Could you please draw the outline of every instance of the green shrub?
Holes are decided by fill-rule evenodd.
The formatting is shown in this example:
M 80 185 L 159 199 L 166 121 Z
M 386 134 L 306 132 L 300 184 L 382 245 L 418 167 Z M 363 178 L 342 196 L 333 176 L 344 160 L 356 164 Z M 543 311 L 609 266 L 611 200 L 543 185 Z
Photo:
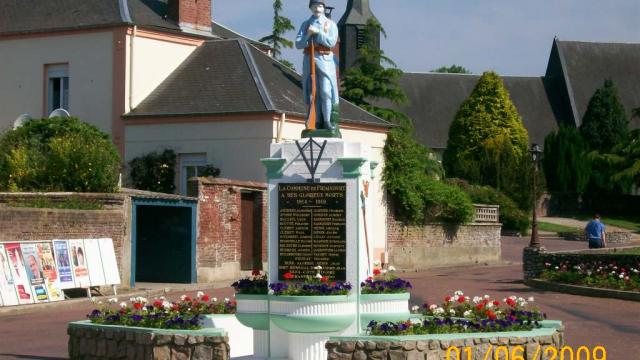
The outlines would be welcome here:
M 503 193 L 488 186 L 471 185 L 466 181 L 459 179 L 447 179 L 449 183 L 457 186 L 469 195 L 474 204 L 499 205 L 499 217 L 504 229 L 525 233 L 530 226 L 530 219 L 527 213 L 519 209 L 518 205 L 513 200 Z
M 0 137 L 0 189 L 12 191 L 63 191 L 86 192 L 115 192 L 117 188 L 121 162 L 120 157 L 108 134 L 76 118 L 71 117 L 31 120 L 15 130 L 8 131 Z
M 530 163 L 528 151 L 529 146 L 528 134 L 516 109 L 500 77 L 495 72 L 485 72 L 469 97 L 461 106 L 450 128 L 447 146 L 443 156 L 443 164 L 448 177 L 464 178 L 474 184 L 489 185 L 503 191 L 516 201 L 522 210 L 530 208 L 532 202 L 530 197 L 529 176 Z
M 175 189 L 175 179 L 176 155 L 174 151 L 166 148 L 162 153 L 154 152 L 132 159 L 129 163 L 130 171 L 130 177 L 136 189 L 150 191 L 166 193 L 173 193 Z

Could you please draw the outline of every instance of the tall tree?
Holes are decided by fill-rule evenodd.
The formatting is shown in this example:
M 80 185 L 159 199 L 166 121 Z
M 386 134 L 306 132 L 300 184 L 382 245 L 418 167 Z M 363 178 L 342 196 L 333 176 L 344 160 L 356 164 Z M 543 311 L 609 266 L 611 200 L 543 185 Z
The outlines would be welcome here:
M 610 80 L 605 80 L 604 85 L 596 90 L 594 94 L 590 100 L 580 128 L 582 134 L 592 149 L 602 152 L 608 152 L 617 144 L 625 140 L 628 135 L 629 131 L 628 127 L 629 123 L 624 107 L 620 100 L 614 83 Z
M 448 66 L 442 66 L 436 69 L 432 70 L 432 72 L 439 73 L 452 73 L 467 74 L 471 74 L 471 72 L 467 69 L 465 67 L 454 64 L 453 65 L 446 67 Z
M 587 158 L 588 145 L 575 127 L 561 126 L 559 130 L 548 135 L 545 139 L 544 147 L 543 166 L 549 190 L 557 192 L 568 193 L 572 193 L 579 196 L 585 192 L 590 178 L 590 164 Z
M 294 65 L 290 62 L 281 58 L 282 48 L 292 48 L 293 42 L 285 38 L 284 35 L 287 31 L 296 30 L 290 19 L 281 15 L 283 5 L 281 0 L 274 0 L 273 8 L 274 10 L 273 26 L 271 34 L 260 39 L 259 41 L 272 45 L 273 57 L 294 70 Z
M 408 121 L 405 115 L 392 109 L 380 107 L 373 104 L 374 101 L 385 99 L 397 104 L 403 104 L 407 102 L 407 98 L 398 81 L 404 73 L 396 67 L 395 62 L 385 55 L 383 50 L 376 46 L 374 41 L 375 35 L 379 33 L 386 37 L 386 32 L 377 20 L 370 18 L 364 30 L 364 41 L 358 52 L 358 56 L 352 68 L 348 69 L 342 81 L 343 90 L 341 96 L 347 100 L 385 119 L 396 123 Z
M 401 112 L 376 105 L 376 100 L 387 100 L 397 104 L 407 103 L 407 97 L 398 82 L 403 73 L 395 64 L 373 41 L 378 32 L 386 36 L 384 29 L 375 19 L 370 19 L 364 31 L 365 38 L 354 67 L 348 70 L 343 80 L 343 97 L 361 107 L 385 119 L 398 125 L 389 131 L 384 149 L 385 165 L 383 172 L 383 180 L 401 218 L 412 223 L 420 223 L 427 219 L 448 222 L 461 223 L 470 220 L 473 210 L 470 199 L 467 194 L 455 187 L 438 181 L 444 174 L 432 151 L 417 141 L 411 119 Z
M 449 137 L 443 160 L 447 176 L 463 178 L 475 184 L 494 186 L 511 197 L 524 209 L 530 208 L 528 183 L 530 162 L 528 158 L 528 134 L 516 109 L 500 77 L 495 72 L 485 72 L 469 97 L 461 106 L 449 130 Z

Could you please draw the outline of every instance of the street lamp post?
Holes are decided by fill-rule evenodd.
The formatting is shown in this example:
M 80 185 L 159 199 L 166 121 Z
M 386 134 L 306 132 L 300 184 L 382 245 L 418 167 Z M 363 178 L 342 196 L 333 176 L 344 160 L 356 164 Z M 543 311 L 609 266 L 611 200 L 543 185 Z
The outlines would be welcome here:
M 532 227 L 531 236 L 530 247 L 540 248 L 541 245 L 539 240 L 538 233 L 537 214 L 536 210 L 537 204 L 537 178 L 538 166 L 540 159 L 542 151 L 538 144 L 532 144 L 530 151 L 531 156 L 533 161 L 533 193 L 532 200 L 533 204 L 532 209 Z

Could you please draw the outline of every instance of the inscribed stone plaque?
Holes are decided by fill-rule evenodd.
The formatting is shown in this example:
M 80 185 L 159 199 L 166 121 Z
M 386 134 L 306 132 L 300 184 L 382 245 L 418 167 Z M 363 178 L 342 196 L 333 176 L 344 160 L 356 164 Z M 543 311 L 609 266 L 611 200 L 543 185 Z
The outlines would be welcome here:
M 278 187 L 278 204 L 279 208 L 278 219 L 279 233 L 278 256 L 278 280 L 284 280 L 283 275 L 288 272 L 292 272 L 297 280 L 303 280 L 307 277 L 314 277 L 316 273 L 315 266 L 322 266 L 321 274 L 332 280 L 346 281 L 346 183 L 315 183 L 286 184 L 280 183 Z

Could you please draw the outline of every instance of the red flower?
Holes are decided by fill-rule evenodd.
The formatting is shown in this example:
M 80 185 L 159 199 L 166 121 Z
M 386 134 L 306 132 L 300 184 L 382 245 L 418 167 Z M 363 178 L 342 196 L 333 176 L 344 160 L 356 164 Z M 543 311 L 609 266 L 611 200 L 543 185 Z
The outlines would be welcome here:
M 172 310 L 175 311 L 179 311 L 179 309 L 180 309 L 178 304 L 173 304 L 172 306 Z
M 499 306 L 500 304 L 500 302 L 496 300 L 494 301 L 493 302 L 494 307 L 495 306 Z
M 134 302 L 134 307 L 137 311 L 138 310 L 142 309 L 143 306 L 142 303 L 136 302 L 135 304 Z
M 465 297 L 463 296 L 459 296 L 457 300 L 458 303 L 464 303 L 465 301 Z
M 482 310 L 484 308 L 484 304 L 482 303 L 480 303 L 476 305 L 476 309 L 478 310 Z
M 446 296 L 444 300 L 447 302 L 451 302 L 449 301 L 453 298 L 450 296 Z
M 381 274 L 381 271 L 378 269 L 374 269 L 373 271 L 373 275 L 376 276 Z
M 205 296 L 204 294 L 201 298 L 202 301 L 207 302 L 211 299 L 210 298 L 209 296 L 205 294 Z
M 507 297 L 506 302 L 509 306 L 514 307 L 516 306 L 516 302 L 512 299 Z
M 252 276 L 260 276 L 261 274 L 260 270 L 258 270 L 254 269 L 252 272 Z
M 283 277 L 286 280 L 290 280 L 294 278 L 294 275 L 290 272 L 288 272 L 284 274 Z
M 496 320 L 494 319 L 498 319 L 497 318 L 496 314 L 492 311 L 490 310 L 486 310 L 485 314 L 486 314 L 488 318 L 489 316 L 489 319 Z
M 373 279 L 373 277 L 369 276 L 367 279 L 367 281 L 372 281 Z
M 326 283 L 328 282 L 328 277 L 326 276 L 322 276 L 320 280 L 321 282 Z
M 155 302 L 154 300 L 153 306 L 156 308 L 162 308 L 163 305 L 162 302 L 163 301 L 157 300 Z

